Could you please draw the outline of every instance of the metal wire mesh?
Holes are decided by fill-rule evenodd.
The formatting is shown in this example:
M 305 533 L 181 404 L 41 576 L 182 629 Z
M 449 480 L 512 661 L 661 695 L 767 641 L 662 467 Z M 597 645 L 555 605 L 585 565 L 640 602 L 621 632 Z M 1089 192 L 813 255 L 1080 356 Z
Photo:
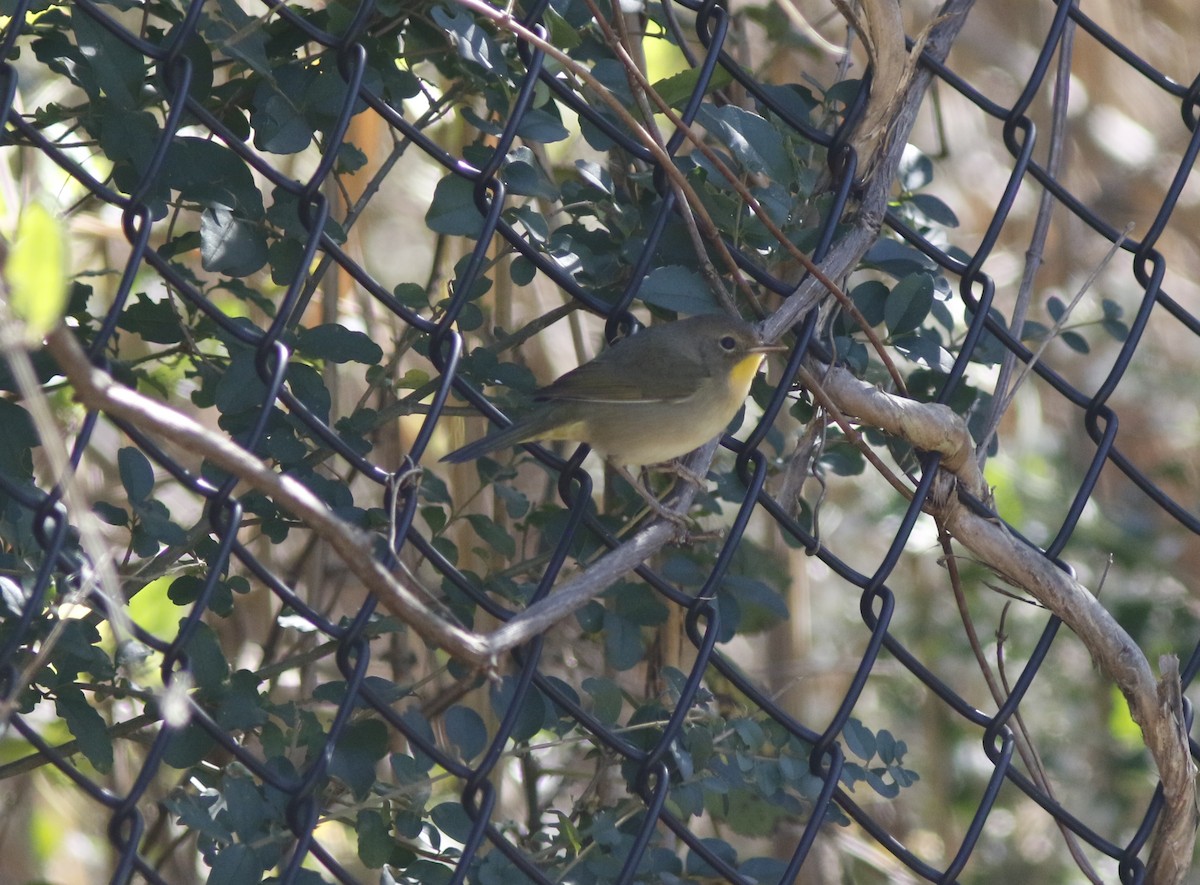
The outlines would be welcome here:
M 354 817 L 353 803 L 329 790 L 331 778 L 356 783 L 348 748 L 374 742 L 405 750 L 394 774 L 398 797 L 434 768 L 457 785 L 458 799 L 439 806 L 433 820 L 454 845 L 434 863 L 414 856 L 405 881 L 669 881 L 652 860 L 667 841 L 689 860 L 676 879 L 795 882 L 825 827 L 847 818 L 915 879 L 967 882 L 1001 794 L 1016 788 L 1067 829 L 1124 882 L 1143 881 L 1146 844 L 1161 808 L 1161 795 L 1146 788 L 1133 820 L 1095 822 L 1053 797 L 1018 764 L 1012 722 L 1028 706 L 1053 704 L 1038 677 L 1066 640 L 1051 616 L 997 713 L 984 713 L 892 626 L 906 598 L 889 583 L 915 531 L 934 470 L 923 473 L 915 501 L 887 526 L 883 556 L 856 568 L 855 540 L 816 526 L 766 490 L 767 460 L 755 447 L 790 390 L 785 382 L 749 444 L 730 440 L 742 505 L 716 548 L 711 570 L 689 587 L 664 568 L 642 564 L 637 575 L 676 613 L 693 651 L 687 670 L 671 672 L 655 728 L 641 731 L 602 713 L 577 672 L 574 685 L 546 660 L 542 638 L 523 645 L 481 690 L 478 676 L 449 665 L 466 687 L 490 692 L 498 714 L 484 745 L 467 750 L 454 742 L 457 724 L 407 703 L 371 675 L 376 662 L 404 660 L 413 638 L 380 614 L 372 597 L 340 619 L 296 591 L 300 578 L 271 568 L 269 539 L 288 535 L 288 517 L 219 471 L 190 469 L 142 428 L 119 418 L 88 415 L 71 439 L 72 465 L 114 445 L 114 432 L 149 458 L 203 514 L 196 533 L 174 544 L 198 552 L 192 599 L 169 637 L 131 624 L 136 640 L 162 655 L 162 681 L 213 689 L 204 702 L 191 702 L 186 722 L 164 725 L 163 702 L 101 727 L 141 740 L 140 768 L 119 786 L 78 759 L 78 743 L 51 739 L 29 708 L 12 711 L 9 726 L 33 752 L 32 765 L 52 764 L 107 821 L 114 881 L 169 881 L 157 832 L 169 820 L 199 833 L 217 814 L 201 801 L 211 781 L 155 807 L 151 801 L 170 767 L 205 760 L 210 776 L 241 773 L 240 787 L 222 787 L 226 807 L 271 805 L 287 832 L 275 833 L 277 881 L 357 880 L 318 824 L 331 814 Z M 580 451 L 568 464 L 544 449 L 535 456 L 556 472 L 563 513 L 536 584 L 505 601 L 460 570 L 417 518 L 422 502 L 410 477 L 424 464 L 452 392 L 489 418 L 500 414 L 461 365 L 465 351 L 456 325 L 475 309 L 476 287 L 498 238 L 576 303 L 622 327 L 678 206 L 663 176 L 643 224 L 649 232 L 619 297 L 600 297 L 505 214 L 511 191 L 500 167 L 546 90 L 626 154 L 653 169 L 660 160 L 626 133 L 608 110 L 567 89 L 542 48 L 520 42 L 522 74 L 484 164 L 448 153 L 427 132 L 436 115 L 414 120 L 379 74 L 378 16 L 398 14 L 369 2 L 334 7 L 336 20 L 271 2 L 255 13 L 273 21 L 273 37 L 316 46 L 341 85 L 337 118 L 325 120 L 311 169 L 283 163 L 197 99 L 196 41 L 212 40 L 201 1 L 180 6 L 170 29 L 140 29 L 123 9 L 79 0 L 70 14 L 103 31 L 97 41 L 143 58 L 165 100 L 166 115 L 123 176 L 108 176 L 19 108 L 22 70 L 61 67 L 46 51 L 15 58 L 32 20 L 17 3 L 5 31 L 2 73 L 7 142 L 45 157 L 118 216 L 127 244 L 110 304 L 89 331 L 88 353 L 102 368 L 131 311 L 149 309 L 133 294 L 152 285 L 171 292 L 191 322 L 215 324 L 238 364 L 207 396 L 247 398 L 246 421 L 220 428 L 245 449 L 282 464 L 273 434 L 282 420 L 338 465 L 333 472 L 372 486 L 373 507 L 331 499 L 338 514 L 396 539 L 383 560 L 420 558 L 425 577 L 437 573 L 452 605 L 502 622 L 548 595 L 580 539 L 602 547 L 620 543 L 587 509 L 593 488 Z M 1159 476 L 1139 458 L 1136 435 L 1124 446 L 1112 397 L 1132 370 L 1151 319 L 1169 323 L 1180 352 L 1194 353 L 1198 318 L 1166 287 L 1173 274 L 1159 242 L 1172 237 L 1200 141 L 1196 136 L 1198 80 L 1184 86 L 1157 70 L 1075 6 L 1052 7 L 1036 58 L 1017 83 L 967 82 L 951 62 L 924 59 L 955 126 L 991 127 L 1012 158 L 997 199 L 987 198 L 989 221 L 969 244 L 928 239 L 898 210 L 884 220 L 896 237 L 917 247 L 955 287 L 947 297 L 971 318 L 959 358 L 939 378 L 929 398 L 952 404 L 977 349 L 999 346 L 1033 368 L 1047 410 L 1064 410 L 1084 461 L 1061 515 L 1039 515 L 1010 529 L 1038 537 L 1051 561 L 1063 556 L 1111 464 L 1137 489 L 1128 494 L 1176 520 L 1191 545 L 1200 526 L 1188 485 Z M 859 660 L 827 715 L 799 718 L 722 648 L 722 585 L 753 515 L 825 566 L 822 593 L 857 592 Z M 1035 357 L 993 305 L 997 284 L 986 266 L 1017 205 L 1040 185 L 1088 236 L 1114 244 L 1139 288 L 1128 304 L 1128 334 L 1112 358 L 1094 358 L 1084 378 Z M 1178 111 L 1179 151 L 1159 162 L 1157 210 L 1137 239 L 1091 206 L 1069 160 L 1057 172 L 1043 159 L 1035 118 L 1065 32 L 1073 30 Z M 349 229 L 376 196 L 368 191 L 334 222 L 330 182 L 353 120 L 368 119 L 394 135 L 397 157 L 418 150 L 461 179 L 478 207 L 476 246 L 456 269 L 452 295 L 434 312 L 407 302 L 393 280 L 377 279 L 347 246 L 336 225 Z M 895 815 L 848 791 L 846 743 L 854 740 L 856 706 L 873 674 L 890 667 L 909 673 L 980 746 L 988 768 L 982 790 L 954 801 L 973 805 L 957 841 L 932 853 L 895 837 Z M 407 339 L 434 366 L 420 422 L 395 461 L 329 416 L 289 361 L 317 290 L 335 273 L 408 328 Z M 254 321 L 234 312 L 160 247 L 171 219 L 163 214 L 165 162 L 182 140 L 211 138 L 230 150 L 290 215 L 290 241 L 270 256 L 278 293 Z M 690 715 L 721 703 L 710 691 L 714 680 L 743 700 L 794 767 L 780 777 L 805 782 L 801 823 L 754 865 L 730 856 L 691 824 L 683 780 Z M 504 818 L 496 784 L 510 755 L 552 722 L 573 730 L 619 768 L 636 807 L 607 832 L 608 875 L 551 863 Z M 249 710 L 264 677 L 212 672 L 212 648 L 234 643 L 205 623 L 249 589 L 266 590 L 290 624 L 335 653 L 343 682 L 323 696 L 330 714 L 308 734 L 314 749 L 297 768 L 278 765 L 264 748 L 273 739 Z M 48 482 L 22 482 L 4 472 L 6 568 L 34 563 L 22 596 L 5 611 L 0 650 L 6 694 L 18 693 L 53 588 L 82 587 L 86 563 L 60 489 Z M 690 16 L 706 53 L 684 121 L 695 120 L 712 77 L 728 75 L 804 143 L 828 155 L 828 199 L 810 247 L 819 264 L 842 224 L 854 224 L 858 159 L 846 139 L 866 103 L 867 80 L 847 99 L 841 127 L 817 129 L 724 51 L 732 17 L 722 6 L 687 2 L 666 8 Z M 1195 624 L 1149 641 L 1181 656 L 1185 690 L 1200 663 Z M 790 369 L 807 353 L 830 356 L 815 311 L 797 328 Z M 787 298 L 797 289 L 745 251 L 734 257 L 763 290 Z M 241 881 L 259 881 L 248 849 L 213 869 Z M 554 31 L 546 3 L 520 10 L 522 24 L 541 37 Z M 419 810 L 390 831 L 426 838 Z M 294 473 L 323 494 L 319 476 L 294 462 Z M 114 615 L 99 595 L 91 626 Z M 683 140 L 672 136 L 664 147 L 673 156 Z M 267 833 L 242 832 L 247 846 Z M 261 539 L 246 542 L 248 520 Z

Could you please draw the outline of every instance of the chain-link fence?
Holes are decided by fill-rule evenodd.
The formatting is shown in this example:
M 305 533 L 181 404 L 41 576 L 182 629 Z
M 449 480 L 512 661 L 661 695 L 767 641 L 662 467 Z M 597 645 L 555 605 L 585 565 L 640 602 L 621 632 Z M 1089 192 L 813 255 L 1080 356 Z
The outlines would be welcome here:
M 1188 690 L 1197 666 L 1195 300 L 1196 25 L 1185 4 L 1084 11 L 1071 4 L 819 7 L 675 2 L 617 9 L 580 0 L 527 4 L 95 2 L 4 4 L 5 203 L 11 220 L 39 194 L 65 212 L 65 227 L 13 221 L 6 277 L 12 309 L 52 295 L 54 247 L 71 242 L 65 325 L 28 352 L 9 334 L 0 466 L 5 813 L 4 880 L 454 882 L 1183 881 L 1193 855 Z M 706 480 L 646 478 L 691 525 L 640 515 L 641 497 L 583 449 L 534 446 L 451 468 L 437 457 L 521 408 L 521 395 L 592 354 L 600 316 L 610 341 L 644 323 L 733 307 L 789 347 L 755 383 L 737 434 L 687 460 Z M 1183 691 L 1148 676 L 1167 654 L 1179 656 Z

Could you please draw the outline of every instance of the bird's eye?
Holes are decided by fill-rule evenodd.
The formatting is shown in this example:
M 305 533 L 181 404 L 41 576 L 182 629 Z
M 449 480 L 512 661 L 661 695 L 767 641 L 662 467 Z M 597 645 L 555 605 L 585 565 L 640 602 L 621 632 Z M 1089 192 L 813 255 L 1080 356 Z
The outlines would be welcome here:
M 736 339 L 732 336 L 727 335 L 721 338 L 718 343 L 721 348 L 727 352 L 731 352 L 735 350 L 737 343 Z

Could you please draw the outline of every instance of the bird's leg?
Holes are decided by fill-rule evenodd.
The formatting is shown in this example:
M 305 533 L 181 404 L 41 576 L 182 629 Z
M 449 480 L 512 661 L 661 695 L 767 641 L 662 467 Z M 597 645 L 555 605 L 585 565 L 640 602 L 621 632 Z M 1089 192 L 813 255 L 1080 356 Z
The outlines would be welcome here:
M 689 525 L 686 515 L 667 508 L 658 498 L 657 499 L 643 482 L 636 477 L 624 465 L 613 465 L 620 474 L 644 500 L 656 515 L 671 522 L 686 531 Z

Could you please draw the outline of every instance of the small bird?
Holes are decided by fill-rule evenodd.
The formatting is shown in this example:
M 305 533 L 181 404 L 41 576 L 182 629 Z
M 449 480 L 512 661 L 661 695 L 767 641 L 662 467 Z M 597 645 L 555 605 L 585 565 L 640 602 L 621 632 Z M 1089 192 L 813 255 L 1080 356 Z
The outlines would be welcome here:
M 767 353 L 786 350 L 784 346 L 764 343 L 755 328 L 745 321 L 722 315 L 705 315 L 654 326 L 623 339 L 588 362 L 534 393 L 535 408 L 512 424 L 446 455 L 441 460 L 456 463 L 472 460 L 493 451 L 532 441 L 566 440 L 586 443 L 618 465 L 637 467 L 669 461 L 699 447 L 724 430 L 746 398 L 753 379 Z

